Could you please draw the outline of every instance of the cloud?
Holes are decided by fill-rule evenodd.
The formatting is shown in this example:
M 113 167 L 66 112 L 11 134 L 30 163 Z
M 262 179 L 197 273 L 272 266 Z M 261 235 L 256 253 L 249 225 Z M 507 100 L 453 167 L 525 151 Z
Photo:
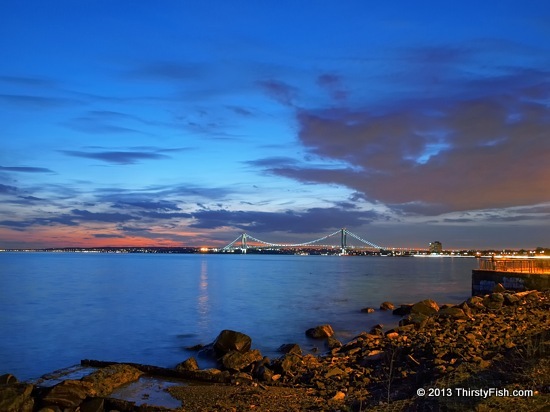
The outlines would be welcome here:
M 540 76 L 528 79 L 523 79 L 521 70 L 508 78 L 498 95 L 493 94 L 493 85 L 478 82 L 477 96 L 465 96 L 450 98 L 431 98 L 402 101 L 390 108 L 386 105 L 369 109 L 350 109 L 300 110 L 297 114 L 300 141 L 308 151 L 319 158 L 342 162 L 348 166 L 327 168 L 311 165 L 283 165 L 276 167 L 276 162 L 264 165 L 270 172 L 304 182 L 329 183 L 349 187 L 371 202 L 381 202 L 401 211 L 432 214 L 466 210 L 509 207 L 542 203 L 550 200 L 548 186 L 550 171 L 548 167 L 550 113 L 545 102 L 532 98 L 548 88 L 548 82 L 543 82 Z
M 87 210 L 73 209 L 70 216 L 72 220 L 77 220 L 81 222 L 93 222 L 116 223 L 121 223 L 126 222 L 131 220 L 135 220 L 139 219 L 130 214 L 115 213 L 95 212 L 91 212 Z
M 123 196 L 119 198 L 118 196 L 112 197 L 110 199 L 116 202 L 111 206 L 114 208 L 119 208 L 124 209 L 129 207 L 131 208 L 142 209 L 160 212 L 180 211 L 181 209 L 176 202 L 169 201 L 165 200 L 150 200 L 143 197 L 143 195 L 140 196 L 141 198 L 132 199 L 131 197 L 126 195 L 127 199 Z M 104 201 L 110 198 L 106 197 L 102 199 L 105 200 Z
M 17 106 L 26 108 L 39 109 L 56 108 L 66 106 L 71 106 L 83 103 L 75 99 L 66 98 L 48 97 L 32 95 L 0 94 L 0 102 L 2 102 L 12 106 Z
M 50 169 L 46 168 L 34 167 L 8 167 L 0 166 L 0 171 L 18 172 L 29 173 L 56 173 Z
M 366 211 L 348 210 L 334 206 L 333 208 L 311 208 L 302 212 L 296 211 L 272 212 L 250 211 L 210 210 L 201 210 L 192 213 L 195 222 L 189 226 L 192 227 L 206 229 L 213 229 L 225 227 L 231 227 L 256 233 L 264 233 L 281 231 L 292 233 L 316 233 L 348 226 L 355 227 L 368 223 L 381 217 L 375 211 Z
M 108 163 L 121 165 L 134 164 L 141 160 L 151 160 L 168 159 L 170 156 L 154 152 L 121 151 L 86 152 L 82 151 L 62 150 L 61 152 L 70 156 L 94 159 L 103 161 Z
M 0 194 L 13 194 L 17 193 L 18 189 L 16 187 L 7 185 L 0 184 Z
M 282 104 L 288 106 L 293 106 L 293 101 L 297 98 L 298 90 L 294 87 L 289 85 L 281 81 L 271 79 L 269 80 L 265 80 L 257 82 L 263 90 L 272 98 Z
M 317 83 L 321 88 L 325 90 L 329 93 L 333 100 L 338 101 L 342 101 L 346 100 L 348 96 L 348 92 L 343 89 L 341 82 L 341 78 L 334 74 L 327 73 L 320 75 L 317 79 Z

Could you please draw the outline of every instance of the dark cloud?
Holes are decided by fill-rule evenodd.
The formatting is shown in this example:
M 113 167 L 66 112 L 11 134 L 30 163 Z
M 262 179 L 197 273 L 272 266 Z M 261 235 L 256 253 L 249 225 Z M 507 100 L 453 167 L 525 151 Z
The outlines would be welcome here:
M 192 214 L 188 213 L 180 213 L 160 212 L 150 211 L 148 212 L 140 212 L 139 215 L 140 216 L 147 218 L 164 220 L 171 219 L 176 219 L 183 218 L 187 219 L 192 217 Z
M 321 75 L 317 78 L 317 84 L 329 93 L 333 100 L 340 101 L 346 100 L 348 96 L 348 92 L 343 88 L 340 77 L 334 74 L 325 73 Z
M 293 101 L 297 98 L 298 90 L 294 87 L 289 85 L 281 81 L 271 79 L 269 80 L 259 81 L 258 83 L 263 90 L 272 98 L 282 104 L 289 106 L 293 106 Z
M 239 106 L 228 106 L 228 109 L 232 111 L 234 113 L 242 116 L 249 117 L 254 115 L 254 112 L 246 108 Z
M 548 187 L 550 172 L 548 166 L 550 114 L 546 104 L 527 97 L 525 85 L 529 80 L 516 81 L 515 76 L 509 83 L 504 96 L 482 95 L 468 98 L 415 100 L 409 103 L 402 101 L 393 109 L 361 110 L 357 111 L 337 109 L 313 111 L 302 110 L 298 113 L 299 137 L 303 145 L 317 157 L 344 162 L 350 166 L 329 169 L 310 166 L 264 164 L 270 172 L 306 182 L 330 183 L 346 186 L 364 195 L 365 199 L 385 203 L 403 211 L 429 214 L 488 208 L 503 208 L 548 202 L 550 198 Z M 537 77 L 531 87 L 543 87 Z
M 289 157 L 278 156 L 276 157 L 269 157 L 245 162 L 252 166 L 257 167 L 261 167 L 269 169 L 276 168 L 286 167 L 297 164 L 297 160 Z
M 181 209 L 176 202 L 161 200 L 135 199 L 121 197 L 115 196 L 109 197 L 103 197 L 104 201 L 108 199 L 115 201 L 112 207 L 121 209 L 130 208 L 142 209 L 160 212 L 180 211 Z
M 27 173 L 56 173 L 50 169 L 46 168 L 34 167 L 8 167 L 0 166 L 0 171 L 20 172 Z
M 81 222 L 93 222 L 116 223 L 121 223 L 126 222 L 131 220 L 135 220 L 139 219 L 130 214 L 114 213 L 94 212 L 86 211 L 88 210 L 73 209 L 70 216 L 72 220 L 77 220 Z
M 7 185 L 0 184 L 0 194 L 15 194 L 19 191 L 18 190 L 16 187 Z
M 380 217 L 375 211 L 359 211 L 333 207 L 335 208 L 312 208 L 302 212 L 293 211 L 279 212 L 245 211 L 213 210 L 202 210 L 192 213 L 195 222 L 190 225 L 192 227 L 206 229 L 212 229 L 224 227 L 231 227 L 256 233 L 261 233 L 282 231 L 292 233 L 316 233 L 348 226 L 357 227 L 370 222 Z
M 0 221 L 0 226 L 8 227 L 9 228 L 15 230 L 24 230 L 30 225 L 28 224 L 30 223 L 23 221 L 22 221 L 2 220 L 4 221 Z
M 152 152 L 122 151 L 114 151 L 92 152 L 77 151 L 63 150 L 62 153 L 70 156 L 94 159 L 103 161 L 109 163 L 122 165 L 127 164 L 134 164 L 141 160 L 156 160 L 169 158 L 169 156 L 163 154 Z

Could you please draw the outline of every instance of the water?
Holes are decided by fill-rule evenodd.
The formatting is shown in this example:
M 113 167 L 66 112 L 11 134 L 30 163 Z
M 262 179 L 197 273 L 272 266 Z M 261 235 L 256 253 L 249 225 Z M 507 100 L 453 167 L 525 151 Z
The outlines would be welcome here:
M 208 344 L 224 329 L 238 330 L 252 336 L 253 346 L 272 358 L 278 356 L 277 349 L 283 343 L 299 343 L 304 349 L 323 348 L 323 344 L 305 337 L 305 329 L 324 323 L 332 324 L 339 339 L 345 341 L 379 323 L 391 325 L 399 321 L 392 314 L 379 311 L 373 314 L 360 313 L 360 309 L 367 306 L 378 307 L 385 299 L 400 305 L 431 297 L 440 303 L 459 303 L 471 294 L 471 270 L 478 265 L 475 259 L 459 258 L 413 258 L 255 255 L 184 255 L 48 253 L 6 253 L 0 253 L 0 374 L 11 373 L 23 380 L 75 364 L 84 359 L 135 362 L 171 367 L 195 354 L 184 349 L 199 343 Z M 200 366 L 207 367 L 206 361 L 199 359 Z

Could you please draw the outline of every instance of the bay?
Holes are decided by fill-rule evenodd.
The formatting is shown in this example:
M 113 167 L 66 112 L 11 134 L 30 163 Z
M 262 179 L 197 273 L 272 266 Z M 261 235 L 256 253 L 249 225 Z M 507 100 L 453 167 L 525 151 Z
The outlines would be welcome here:
M 170 367 L 196 354 L 184 348 L 200 343 L 210 343 L 222 329 L 238 330 L 251 336 L 254 346 L 270 357 L 280 356 L 276 349 L 283 343 L 299 343 L 306 351 L 325 350 L 322 342 L 307 339 L 304 330 L 325 323 L 331 324 L 338 338 L 345 341 L 379 323 L 389 326 L 395 325 L 399 319 L 389 313 L 377 310 L 374 314 L 361 313 L 360 309 L 367 306 L 378 308 L 381 302 L 388 300 L 396 304 L 411 303 L 430 297 L 440 303 L 458 303 L 468 298 L 471 292 L 471 270 L 478 266 L 476 259 L 431 257 L 417 258 L 263 255 L 135 254 L 85 253 L 38 253 L 2 252 L 0 259 L 0 374 L 11 373 L 23 380 L 36 378 L 46 373 L 78 363 L 83 359 L 135 362 Z M 198 358 L 202 367 L 210 366 L 206 360 Z

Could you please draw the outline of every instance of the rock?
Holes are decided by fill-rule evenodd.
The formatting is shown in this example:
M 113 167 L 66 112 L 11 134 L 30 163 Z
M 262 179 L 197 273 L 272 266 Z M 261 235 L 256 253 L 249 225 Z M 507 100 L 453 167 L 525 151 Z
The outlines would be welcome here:
M 87 398 L 80 406 L 80 412 L 104 412 L 105 408 L 104 407 L 105 402 L 103 398 Z
M 463 302 L 463 303 L 457 306 L 458 307 L 463 310 L 464 314 L 469 318 L 473 317 L 472 316 L 472 312 L 470 308 L 466 302 Z
M 493 293 L 502 293 L 506 291 L 506 290 L 502 284 L 501 283 L 497 283 L 494 288 L 493 291 Z
M 279 351 L 286 354 L 287 353 L 294 353 L 300 355 L 303 353 L 301 347 L 297 344 L 284 344 L 279 347 Z
M 331 326 L 327 324 L 323 325 L 321 325 L 307 330 L 306 333 L 307 336 L 312 338 L 319 339 L 330 337 L 334 335 L 334 332 Z
M 346 396 L 344 392 L 338 391 L 332 398 L 333 401 L 340 401 L 344 400 Z
M 342 343 L 337 339 L 331 336 L 327 338 L 327 344 L 330 350 L 342 347 Z
M 218 369 L 214 368 L 210 368 L 208 369 L 203 369 L 192 372 L 191 378 L 208 382 L 221 383 L 228 382 L 230 378 L 230 373 L 227 371 L 222 371 Z
M 273 380 L 274 373 L 273 372 L 268 366 L 264 365 L 260 367 L 259 367 L 257 372 L 256 372 L 255 376 L 259 379 L 266 382 L 269 382 Z
M 519 304 L 520 299 L 516 296 L 508 293 L 504 293 L 506 294 L 503 294 L 504 300 L 504 304 L 509 306 L 513 306 Z
M 410 314 L 413 305 L 406 304 L 404 304 L 399 307 L 399 308 L 394 309 L 392 313 L 397 316 L 405 316 Z
M 457 319 L 467 319 L 468 317 L 462 309 L 458 307 L 448 307 L 443 309 L 442 309 L 438 312 L 438 316 L 443 317 L 447 317 Z
M 384 355 L 384 352 L 381 350 L 372 350 L 374 351 L 370 351 L 364 360 L 368 362 L 375 362 L 380 360 L 383 359 Z
M 0 385 L 0 411 L 5 412 L 32 412 L 34 407 L 34 400 L 31 395 L 34 386 L 30 384 L 20 383 L 8 383 Z
M 399 333 L 397 332 L 392 331 L 388 331 L 385 336 L 389 339 L 397 339 L 399 337 Z
M 85 383 L 89 383 L 93 385 L 94 394 L 98 396 L 106 396 L 113 392 L 117 388 L 128 383 L 138 380 L 141 375 L 144 373 L 132 366 L 123 364 L 115 364 L 110 366 L 100 369 L 81 379 Z
M 301 362 L 302 358 L 301 356 L 294 354 L 285 354 L 281 360 L 280 365 L 282 372 L 286 373 L 290 371 L 294 368 L 294 366 Z
M 237 351 L 231 351 L 227 353 L 222 357 L 221 362 L 224 368 L 227 369 L 239 371 L 245 368 L 255 362 L 261 361 L 263 358 L 259 350 L 255 349 L 244 353 Z
M 399 326 L 414 325 L 416 329 L 420 329 L 424 327 L 427 323 L 429 318 L 428 316 L 420 313 L 413 313 L 415 314 L 411 314 L 404 318 L 400 320 L 399 325 Z
M 96 392 L 94 389 L 94 385 L 90 382 L 84 382 L 80 380 L 66 380 L 51 388 L 47 394 L 42 399 L 44 406 L 50 406 L 54 405 L 63 408 L 74 408 L 81 404 L 83 400 L 90 396 L 96 396 Z
M 362 308 L 361 311 L 363 313 L 374 313 L 375 311 L 375 309 L 371 307 L 364 307 L 366 308 Z
M 9 374 L 5 374 L 0 376 L 0 384 L 7 384 L 16 383 L 18 382 L 17 378 L 13 375 Z
M 466 303 L 471 309 L 476 310 L 483 310 L 486 308 L 483 304 L 483 298 L 479 296 L 474 296 L 469 298 L 466 302 Z
M 189 358 L 183 362 L 180 363 L 174 368 L 178 371 L 192 371 L 199 370 L 199 367 L 197 362 L 195 358 L 191 357 Z
M 384 301 L 380 306 L 380 309 L 383 310 L 392 310 L 392 312 L 395 308 L 394 304 L 388 301 Z
M 374 326 L 373 326 L 370 331 L 369 334 L 376 335 L 382 335 L 383 326 L 382 324 L 378 324 Z
M 345 372 L 341 369 L 339 367 L 335 366 L 336 367 L 332 367 L 326 372 L 325 377 L 325 378 L 329 378 L 333 376 L 336 376 L 345 375 Z
M 503 305 L 504 301 L 504 297 L 502 293 L 493 293 L 483 298 L 482 304 L 488 309 L 495 310 L 496 310 L 500 309 Z
M 411 314 L 419 314 L 426 315 L 428 316 L 438 312 L 439 311 L 439 307 L 436 302 L 430 299 L 425 299 L 425 300 L 415 303 L 411 308 Z
M 213 346 L 214 350 L 218 356 L 222 356 L 231 351 L 246 352 L 250 350 L 251 346 L 251 338 L 247 335 L 240 332 L 229 330 L 223 330 L 214 341 Z

